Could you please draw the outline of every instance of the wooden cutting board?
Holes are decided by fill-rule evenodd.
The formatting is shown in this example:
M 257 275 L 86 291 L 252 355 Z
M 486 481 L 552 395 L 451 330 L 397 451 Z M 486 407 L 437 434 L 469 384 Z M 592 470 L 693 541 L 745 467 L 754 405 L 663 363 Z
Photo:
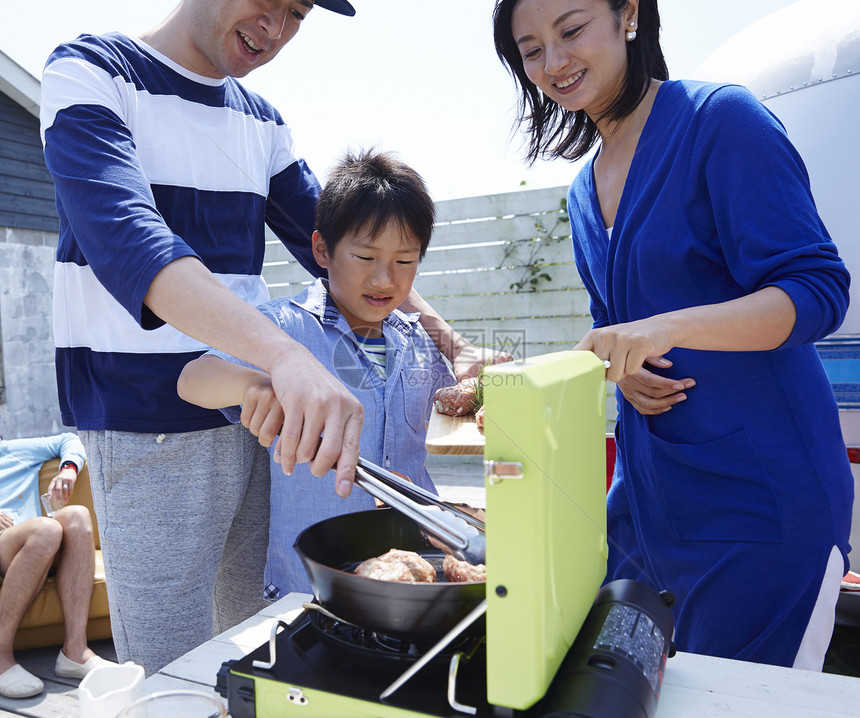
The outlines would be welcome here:
M 437 454 L 482 455 L 485 441 L 483 433 L 477 428 L 474 414 L 457 417 L 441 414 L 434 409 L 431 413 L 425 444 L 429 454 Z

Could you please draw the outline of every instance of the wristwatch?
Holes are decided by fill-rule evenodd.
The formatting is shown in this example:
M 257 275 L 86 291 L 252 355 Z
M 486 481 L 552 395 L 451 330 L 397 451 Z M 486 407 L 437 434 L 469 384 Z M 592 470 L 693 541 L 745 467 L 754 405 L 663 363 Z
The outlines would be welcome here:
M 77 475 L 78 471 L 78 468 L 74 461 L 65 461 L 61 463 L 60 468 L 61 471 L 66 468 L 72 468 Z

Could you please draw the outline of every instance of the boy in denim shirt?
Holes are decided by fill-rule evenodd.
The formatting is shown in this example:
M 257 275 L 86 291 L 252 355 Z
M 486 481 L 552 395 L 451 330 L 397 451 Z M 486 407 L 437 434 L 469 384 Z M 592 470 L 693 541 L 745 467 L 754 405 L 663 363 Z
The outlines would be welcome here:
M 365 411 L 360 454 L 375 464 L 406 474 L 420 487 L 436 492 L 424 465 L 426 424 L 436 388 L 455 383 L 454 375 L 418 321 L 418 314 L 405 314 L 396 309 L 408 295 L 431 236 L 436 210 L 420 175 L 388 153 L 348 153 L 333 170 L 318 202 L 313 243 L 314 258 L 328 273 L 328 280 L 317 280 L 295 297 L 274 299 L 258 308 L 292 337 L 301 343 L 359 399 Z M 283 472 L 276 443 L 270 450 L 271 496 L 269 543 L 265 575 L 265 597 L 275 600 L 292 591 L 310 591 L 310 583 L 292 546 L 298 534 L 309 525 L 334 515 L 375 508 L 372 496 L 356 490 L 347 498 L 337 498 L 327 482 L 312 475 L 308 464 L 298 465 L 290 476 Z M 185 366 L 178 383 L 179 394 L 185 400 L 209 408 L 219 408 L 234 423 L 242 416 L 263 444 L 271 443 L 285 419 L 266 373 L 218 351 L 212 351 Z

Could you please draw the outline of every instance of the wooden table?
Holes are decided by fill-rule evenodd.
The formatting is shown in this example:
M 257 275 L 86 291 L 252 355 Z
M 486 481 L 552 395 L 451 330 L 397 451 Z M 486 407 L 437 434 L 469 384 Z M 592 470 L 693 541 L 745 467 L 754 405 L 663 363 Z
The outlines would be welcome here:
M 856 718 L 860 713 L 860 678 L 810 672 L 683 653 L 679 653 L 668 661 L 655 718 L 831 718 L 835 717 Z M 301 611 L 301 602 L 312 598 L 304 594 L 290 594 L 249 619 L 176 660 L 146 680 L 147 692 L 183 687 L 213 692 L 217 673 L 224 660 L 241 658 L 267 641 L 274 618 L 288 622 Z
M 482 431 L 477 428 L 475 417 L 473 413 L 463 416 L 455 417 L 441 414 L 433 410 L 430 417 L 425 442 L 425 446 L 429 454 L 468 455 L 483 455 L 485 439 Z

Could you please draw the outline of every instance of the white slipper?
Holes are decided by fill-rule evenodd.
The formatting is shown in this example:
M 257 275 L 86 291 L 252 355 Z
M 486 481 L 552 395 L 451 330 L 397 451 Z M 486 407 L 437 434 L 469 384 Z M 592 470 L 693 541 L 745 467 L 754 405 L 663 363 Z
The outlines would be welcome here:
M 60 677 L 82 679 L 90 672 L 99 666 L 113 664 L 113 662 L 107 660 L 97 655 L 93 656 L 84 663 L 78 663 L 68 658 L 61 649 L 58 655 L 55 665 L 54 671 L 56 675 Z
M 35 696 L 41 693 L 44 689 L 44 684 L 39 678 L 33 675 L 26 670 L 19 664 L 15 664 L 0 675 L 0 695 L 9 698 L 26 698 Z

